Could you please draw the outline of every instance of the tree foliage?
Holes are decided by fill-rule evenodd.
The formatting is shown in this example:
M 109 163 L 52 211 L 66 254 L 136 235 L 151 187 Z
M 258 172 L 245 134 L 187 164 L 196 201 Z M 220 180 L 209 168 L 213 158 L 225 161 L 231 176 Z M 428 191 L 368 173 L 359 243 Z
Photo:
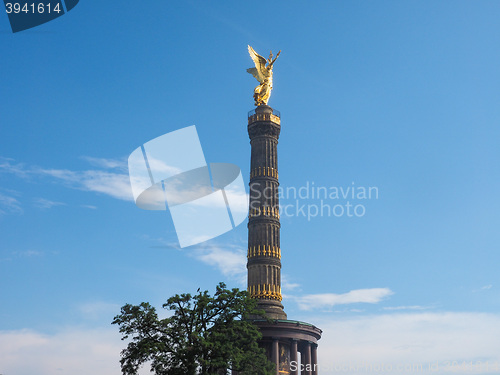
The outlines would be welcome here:
M 202 292 L 198 290 L 196 295 L 184 294 L 172 296 L 162 307 L 174 313 L 166 319 L 159 319 L 155 308 L 144 302 L 136 306 L 128 304 L 121 308 L 121 313 L 115 317 L 112 323 L 119 325 L 123 340 L 130 339 L 128 345 L 121 353 L 121 367 L 124 375 L 136 375 L 141 365 L 150 362 L 152 372 L 157 375 L 215 375 L 226 374 L 228 370 L 236 370 L 242 375 L 272 375 L 275 365 L 268 361 L 263 349 L 258 346 L 257 341 L 262 337 L 258 329 L 248 318 L 251 315 L 263 315 L 262 311 L 256 310 L 256 301 L 250 298 L 247 292 L 236 289 L 228 290 L 224 283 L 219 283 L 213 297 L 206 291 Z

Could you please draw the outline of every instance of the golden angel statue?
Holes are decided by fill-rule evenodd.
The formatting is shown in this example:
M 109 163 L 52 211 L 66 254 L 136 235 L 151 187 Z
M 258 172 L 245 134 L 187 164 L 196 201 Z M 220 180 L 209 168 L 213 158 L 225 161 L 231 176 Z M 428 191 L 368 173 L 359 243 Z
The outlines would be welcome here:
M 251 68 L 247 69 L 247 72 L 253 75 L 261 84 L 254 89 L 254 98 L 256 106 L 263 105 L 267 105 L 273 86 L 273 65 L 280 54 L 281 49 L 273 60 L 272 50 L 268 59 L 267 60 L 263 57 L 256 53 L 252 47 L 248 45 L 248 50 L 251 57 L 255 64 L 255 68 Z

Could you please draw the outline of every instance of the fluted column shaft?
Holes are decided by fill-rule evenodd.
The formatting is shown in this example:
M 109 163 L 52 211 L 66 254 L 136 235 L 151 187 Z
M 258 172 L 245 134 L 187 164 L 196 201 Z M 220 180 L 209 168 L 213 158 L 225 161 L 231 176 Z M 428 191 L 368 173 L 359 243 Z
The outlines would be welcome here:
M 292 339 L 291 345 L 290 356 L 290 363 L 294 362 L 294 366 L 291 366 L 292 368 L 297 369 L 298 367 L 298 343 L 296 339 Z M 299 373 L 299 371 L 297 370 L 293 371 L 292 369 L 291 374 L 292 375 L 298 375 Z
M 276 367 L 275 371 L 276 375 L 279 375 L 279 341 L 277 338 L 273 338 L 272 347 L 272 360 Z
M 248 271 L 248 290 L 251 296 L 258 300 L 258 307 L 266 312 L 267 317 L 275 319 L 286 319 L 281 302 L 281 260 L 280 237 L 279 193 L 277 146 L 281 126 L 279 117 L 273 114 L 272 108 L 267 106 L 260 106 L 255 109 L 255 113 L 249 116 L 248 126 L 251 148 L 250 197 L 249 207 L 247 267 Z
M 305 375 L 312 375 L 311 366 L 311 344 L 308 342 L 307 342 L 304 349 L 304 356 L 305 358 L 302 363 L 303 363 L 305 371 L 304 370 Z
M 311 358 L 312 366 L 312 375 L 318 375 L 318 366 L 317 353 L 317 349 L 318 345 L 316 344 L 312 344 L 311 350 L 311 354 L 312 360 Z

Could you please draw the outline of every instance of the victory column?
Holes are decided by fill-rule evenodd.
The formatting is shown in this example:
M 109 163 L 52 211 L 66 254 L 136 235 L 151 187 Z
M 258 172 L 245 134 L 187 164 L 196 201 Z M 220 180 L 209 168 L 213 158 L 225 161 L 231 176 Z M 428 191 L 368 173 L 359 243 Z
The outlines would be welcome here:
M 281 51 L 273 58 L 272 51 L 268 59 L 258 55 L 252 47 L 248 46 L 249 54 L 255 64 L 254 68 L 246 69 L 261 83 L 254 90 L 255 109 L 248 113 L 248 130 L 251 146 L 250 192 L 249 210 L 247 267 L 248 271 L 248 291 L 252 298 L 257 299 L 259 308 L 265 311 L 267 317 L 271 321 L 254 319 L 263 336 L 260 345 L 265 348 L 269 359 L 276 364 L 276 375 L 317 375 L 317 342 L 321 337 L 322 330 L 311 324 L 288 319 L 281 302 L 281 264 L 279 194 L 277 146 L 281 128 L 280 113 L 267 105 L 272 90 L 273 80 L 273 67 Z M 301 353 L 300 367 L 303 371 L 298 370 L 298 352 Z

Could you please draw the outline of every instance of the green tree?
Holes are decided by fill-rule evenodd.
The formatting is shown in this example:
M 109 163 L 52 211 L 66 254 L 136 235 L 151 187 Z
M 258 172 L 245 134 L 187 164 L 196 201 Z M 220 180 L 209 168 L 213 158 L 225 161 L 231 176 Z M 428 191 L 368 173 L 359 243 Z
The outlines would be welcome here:
M 259 330 L 247 317 L 258 315 L 263 316 L 263 311 L 256 310 L 256 301 L 248 296 L 248 292 L 237 289 L 227 290 L 225 283 L 219 283 L 213 298 L 207 291 L 201 292 L 198 288 L 197 295 L 186 294 L 176 295 L 168 299 L 163 308 L 170 310 L 174 315 L 164 319 L 159 319 L 154 307 L 144 302 L 136 306 L 128 304 L 121 308 L 121 313 L 115 317 L 112 323 L 119 325 L 123 340 L 130 339 L 128 345 L 121 353 L 121 363 L 122 373 L 126 375 L 135 375 L 142 364 L 150 362 L 152 372 L 157 375 L 217 375 L 226 374 L 228 370 L 236 370 L 242 375 L 272 375 L 276 366 L 268 360 L 263 349 L 258 346 L 257 342 L 261 337 Z

